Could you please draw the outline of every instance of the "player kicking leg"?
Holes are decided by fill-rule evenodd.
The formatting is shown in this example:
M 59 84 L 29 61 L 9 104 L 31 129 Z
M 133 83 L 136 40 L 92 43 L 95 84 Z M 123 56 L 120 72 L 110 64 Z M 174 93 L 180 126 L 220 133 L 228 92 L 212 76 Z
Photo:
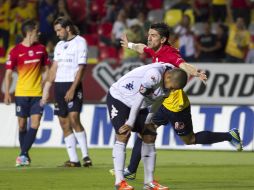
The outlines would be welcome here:
M 156 114 L 152 121 L 158 125 L 165 125 L 169 122 L 171 122 L 171 125 L 174 126 L 175 131 L 180 137 L 184 142 L 184 143 L 189 145 L 192 144 L 211 144 L 220 142 L 224 141 L 228 141 L 235 147 L 237 151 L 242 151 L 243 147 L 242 143 L 238 129 L 232 129 L 227 132 L 222 132 L 218 133 L 218 132 L 203 131 L 196 133 L 193 132 L 192 121 L 191 117 L 190 108 L 186 108 L 182 111 L 178 113 L 172 112 L 162 107 L 160 109 L 165 115 L 163 114 L 167 120 L 164 120 L 161 124 L 160 114 Z M 137 170 L 140 159 L 141 151 L 142 141 L 136 139 L 133 149 L 131 157 L 130 162 L 127 168 L 129 172 L 126 172 L 125 178 L 129 180 L 129 176 L 134 176 L 136 170 Z

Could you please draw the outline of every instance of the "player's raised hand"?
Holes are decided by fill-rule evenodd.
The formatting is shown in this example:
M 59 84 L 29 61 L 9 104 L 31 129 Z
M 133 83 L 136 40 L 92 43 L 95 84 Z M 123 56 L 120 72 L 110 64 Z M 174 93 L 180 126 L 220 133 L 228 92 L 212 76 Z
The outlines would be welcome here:
M 119 128 L 119 134 L 125 134 L 125 136 L 129 136 L 131 132 L 131 127 L 128 125 L 125 124 Z
M 203 71 L 199 71 L 198 73 L 198 76 L 197 77 L 206 85 L 207 78 L 207 74 L 206 76 L 205 71 L 201 70 Z
M 122 47 L 127 48 L 128 48 L 128 39 L 126 34 L 124 33 L 121 38 L 121 41 L 120 42 Z

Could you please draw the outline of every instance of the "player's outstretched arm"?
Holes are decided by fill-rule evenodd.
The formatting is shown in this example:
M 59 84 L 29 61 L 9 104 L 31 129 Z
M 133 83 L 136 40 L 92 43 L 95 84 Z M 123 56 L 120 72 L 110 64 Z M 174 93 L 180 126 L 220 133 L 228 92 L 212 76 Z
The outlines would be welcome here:
M 182 69 L 185 70 L 188 74 L 192 76 L 197 77 L 205 84 L 206 84 L 207 78 L 207 76 L 204 71 L 198 71 L 196 67 L 190 64 L 186 63 L 182 63 L 178 66 Z
M 137 43 L 135 43 L 129 42 L 126 34 L 123 34 L 123 35 L 120 42 L 122 47 L 131 49 L 141 54 L 145 53 L 144 52 L 144 48 L 147 46 L 145 44 Z

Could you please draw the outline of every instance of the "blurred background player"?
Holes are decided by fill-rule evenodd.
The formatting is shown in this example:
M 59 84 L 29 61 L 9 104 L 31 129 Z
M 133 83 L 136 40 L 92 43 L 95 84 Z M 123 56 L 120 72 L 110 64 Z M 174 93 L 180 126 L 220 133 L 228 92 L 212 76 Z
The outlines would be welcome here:
M 58 17 L 54 23 L 54 28 L 57 36 L 61 41 L 56 45 L 54 53 L 54 59 L 52 67 L 50 69 L 49 76 L 43 90 L 43 95 L 41 103 L 44 104 L 47 102 L 49 95 L 49 90 L 53 82 L 55 86 L 54 93 L 55 91 L 55 108 L 54 112 L 58 117 L 62 129 L 64 134 L 64 138 L 69 159 L 69 160 L 64 163 L 63 167 L 80 167 L 81 165 L 76 150 L 76 140 L 78 141 L 82 154 L 84 167 L 88 167 L 92 165 L 92 162 L 88 155 L 86 132 L 80 121 L 80 114 L 83 103 L 83 97 L 82 82 L 87 59 L 87 45 L 85 40 L 78 35 L 78 31 L 75 25 L 69 20 L 63 17 Z
M 9 58 L 6 64 L 5 83 L 6 90 L 5 92 L 4 101 L 8 106 L 11 102 L 10 88 L 12 77 L 12 73 L 15 67 L 18 73 L 18 76 L 15 93 L 16 115 L 18 117 L 19 133 L 19 139 L 21 152 L 16 161 L 16 166 L 27 166 L 30 164 L 31 160 L 28 153 L 32 145 L 35 140 L 37 132 L 39 127 L 42 114 L 43 110 L 39 103 L 42 95 L 42 87 L 43 83 L 42 79 L 42 75 L 43 71 L 47 75 L 49 69 L 48 66 L 50 63 L 46 49 L 43 45 L 37 42 L 39 37 L 38 24 L 32 20 L 28 20 L 22 23 L 21 29 L 23 37 L 24 37 L 21 43 L 17 44 L 11 51 L 9 55 Z M 29 129 L 27 129 L 27 120 L 30 116 L 31 121 L 31 125 Z
M 111 121 L 116 133 L 116 141 L 113 147 L 113 160 L 115 172 L 115 189 L 120 190 L 131 190 L 134 188 L 130 186 L 124 180 L 123 174 L 125 158 L 126 145 L 130 136 L 131 131 L 137 132 L 141 134 L 143 140 L 141 153 L 144 164 L 144 189 L 150 190 L 151 189 L 155 189 L 168 190 L 168 187 L 164 187 L 153 180 L 153 175 L 155 166 L 156 156 L 155 145 L 156 133 L 153 128 L 146 128 L 146 124 L 149 124 L 150 120 L 146 120 L 148 112 L 148 107 L 152 106 L 148 114 L 154 113 L 164 98 L 169 94 L 171 90 L 183 88 L 187 82 L 187 73 L 181 69 L 172 69 L 172 64 L 168 69 L 166 65 L 158 63 L 156 64 L 151 64 L 139 67 L 126 74 L 111 86 L 107 98 L 107 105 Z
M 193 129 L 191 115 L 190 103 L 188 98 L 184 91 L 182 89 L 176 90 L 170 93 L 169 97 L 164 100 L 163 104 L 160 108 L 158 113 L 153 120 L 154 123 L 159 126 L 168 124 L 170 121 L 175 131 L 186 144 L 210 144 L 218 142 L 226 141 L 230 141 L 236 146 L 238 150 L 242 150 L 242 146 L 238 130 L 233 128 L 230 132 L 222 133 L 215 133 L 208 131 L 204 131 L 194 134 Z M 134 44 L 128 41 L 127 36 L 123 36 L 121 43 L 123 47 L 132 49 L 140 53 L 146 53 L 152 57 L 153 62 L 161 62 L 173 64 L 174 66 L 182 68 L 188 73 L 194 76 L 199 77 L 201 81 L 205 82 L 207 78 L 203 72 L 198 72 L 195 67 L 185 62 L 180 55 L 178 50 L 173 47 L 169 44 L 168 40 L 170 36 L 170 29 L 166 24 L 162 23 L 157 23 L 152 25 L 148 33 L 148 46 L 141 44 Z M 135 142 L 132 153 L 130 164 L 125 170 L 124 174 L 126 178 L 134 179 L 139 162 L 141 158 L 140 154 L 142 142 L 142 140 L 138 137 Z

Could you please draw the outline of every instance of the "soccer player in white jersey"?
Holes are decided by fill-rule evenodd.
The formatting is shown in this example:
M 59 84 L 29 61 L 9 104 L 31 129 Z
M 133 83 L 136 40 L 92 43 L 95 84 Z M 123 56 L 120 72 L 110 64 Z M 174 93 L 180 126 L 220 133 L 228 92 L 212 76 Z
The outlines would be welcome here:
M 144 164 L 144 185 L 152 183 L 155 184 L 158 189 L 168 190 L 168 188 L 154 182 L 153 175 L 155 164 L 155 159 L 156 155 L 155 148 L 156 130 L 150 126 L 150 121 L 154 112 L 155 112 L 162 102 L 164 98 L 168 96 L 171 90 L 180 89 L 186 85 L 187 81 L 187 74 L 181 69 L 173 69 L 173 65 L 167 64 L 156 63 L 139 67 L 126 74 L 122 77 L 110 87 L 107 97 L 107 104 L 110 118 L 116 133 L 116 141 L 113 148 L 113 159 L 115 174 L 115 189 L 120 190 L 130 190 L 134 189 L 132 186 L 128 185 L 124 179 L 123 173 L 125 160 L 125 155 L 126 145 L 130 136 L 131 131 L 142 134 L 143 143 L 142 146 L 142 157 Z M 150 111 L 146 108 L 151 107 Z
M 76 139 L 80 146 L 83 158 L 83 166 L 88 167 L 92 165 L 91 159 L 89 157 L 88 153 L 86 133 L 80 121 L 80 114 L 83 102 L 82 81 L 87 61 L 87 46 L 86 42 L 78 33 L 76 26 L 69 20 L 59 16 L 54 23 L 54 29 L 60 40 L 55 47 L 53 64 L 50 70 L 49 76 L 43 90 L 43 96 L 41 102 L 43 105 L 47 102 L 49 95 L 49 89 L 54 81 L 55 87 L 54 91 L 55 93 L 55 108 L 54 112 L 58 117 L 63 132 L 69 160 L 64 163 L 63 167 L 80 167 L 81 165 L 76 150 Z

